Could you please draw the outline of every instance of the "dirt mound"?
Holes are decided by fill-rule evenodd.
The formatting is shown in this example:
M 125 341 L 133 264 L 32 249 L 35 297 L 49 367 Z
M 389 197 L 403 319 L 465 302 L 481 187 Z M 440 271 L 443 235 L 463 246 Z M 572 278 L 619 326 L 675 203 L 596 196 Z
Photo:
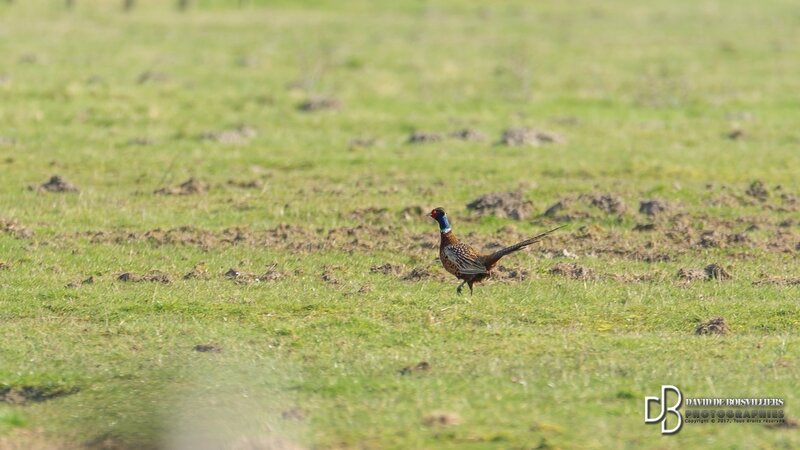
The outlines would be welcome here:
M 191 178 L 177 186 L 169 187 L 164 187 L 154 191 L 155 194 L 160 195 L 174 195 L 178 196 L 199 194 L 206 193 L 209 188 L 209 184 L 203 181 L 193 178 Z
M 504 281 L 524 281 L 528 279 L 530 272 L 524 269 L 516 268 L 509 268 L 505 266 L 501 265 L 494 269 L 493 278 L 497 280 Z
M 444 135 L 440 133 L 432 132 L 423 132 L 417 131 L 412 133 L 409 137 L 407 142 L 411 144 L 422 144 L 440 142 L 444 140 Z
M 731 279 L 732 277 L 730 273 L 726 269 L 719 265 L 715 263 L 706 266 L 703 270 L 705 275 L 707 279 L 713 279 L 720 280 Z
M 254 179 L 246 181 L 234 180 L 228 180 L 226 184 L 229 186 L 244 189 L 262 189 L 264 186 L 264 182 L 259 179 Z
M 727 239 L 715 230 L 708 230 L 702 232 L 699 240 L 697 243 L 700 247 L 707 248 L 718 248 L 723 246 Z
M 170 284 L 172 281 L 168 274 L 158 271 L 152 271 L 144 275 L 139 275 L 128 272 L 121 273 L 116 279 L 123 282 L 155 282 L 165 284 Z
M 457 413 L 451 412 L 447 412 L 437 411 L 429 414 L 424 417 L 422 421 L 424 425 L 429 427 L 438 426 L 444 427 L 457 425 L 461 423 L 461 417 Z
M 487 140 L 487 135 L 479 130 L 474 129 L 470 128 L 466 128 L 459 130 L 455 131 L 449 134 L 449 137 L 465 141 L 476 142 L 482 142 Z
M 222 352 L 222 347 L 217 344 L 198 344 L 193 347 L 193 351 L 204 353 L 218 353 Z
M 752 182 L 745 192 L 749 196 L 763 202 L 767 200 L 770 194 L 765 184 L 761 180 L 757 180 Z
M 766 285 L 789 286 L 800 286 L 800 278 L 792 278 L 770 277 L 766 277 L 759 280 L 753 282 L 754 285 Z
M 10 235 L 17 239 L 25 239 L 29 238 L 33 236 L 33 232 L 15 220 L 11 219 L 6 219 L 0 218 L 0 233 L 2 233 Z
M 720 317 L 715 317 L 699 324 L 697 326 L 695 329 L 695 334 L 698 335 L 724 335 L 729 333 L 729 328 L 724 318 Z
M 432 273 L 424 269 L 418 268 L 414 268 L 400 278 L 404 281 L 419 281 L 435 277 Z
M 59 175 L 53 175 L 48 181 L 39 186 L 38 190 L 41 192 L 53 192 L 57 193 L 72 192 L 78 192 L 78 188 L 73 184 L 69 182 Z
M 260 275 L 247 272 L 242 272 L 234 268 L 231 268 L 223 274 L 223 276 L 234 281 L 238 284 L 246 285 L 254 283 L 277 281 L 285 277 L 285 274 L 277 270 L 277 264 L 273 264 L 267 268 L 265 272 Z
M 731 279 L 732 275 L 723 267 L 715 263 L 707 265 L 704 269 L 688 268 L 682 268 L 678 270 L 677 275 L 678 278 L 685 281 L 710 280 L 722 280 Z
M 677 273 L 677 277 L 682 280 L 689 281 L 702 280 L 706 280 L 706 272 L 702 269 L 680 268 Z
M 591 198 L 590 203 L 591 206 L 598 208 L 607 214 L 621 214 L 625 212 L 627 208 L 622 198 L 611 194 L 604 194 Z
M 321 280 L 329 284 L 336 285 L 341 283 L 337 276 L 336 276 L 334 271 L 340 268 L 337 267 L 335 268 L 326 268 L 321 275 Z
M 305 112 L 312 112 L 328 110 L 336 111 L 342 109 L 342 103 L 338 99 L 327 97 L 316 97 L 306 100 L 298 105 L 298 110 Z
M 567 200 L 561 200 L 551 205 L 551 206 L 546 209 L 543 215 L 547 217 L 555 217 L 557 213 L 563 210 L 567 207 Z
M 78 392 L 79 388 L 71 388 L 28 386 L 22 386 L 20 387 L 0 387 L 0 402 L 16 405 L 23 405 L 32 402 L 41 402 L 56 398 L 74 394 Z
M 79 281 L 71 282 L 66 285 L 67 288 L 76 288 L 80 287 L 84 285 L 93 284 L 95 280 L 93 276 L 89 276 L 89 277 Z M 2 263 L 0 263 L 0 269 L 2 269 Z
M 504 193 L 489 193 L 477 198 L 466 205 L 467 209 L 476 212 L 479 217 L 488 216 L 494 216 L 504 218 L 510 218 L 516 220 L 523 220 L 530 215 L 533 209 L 533 205 L 531 201 L 525 199 L 521 192 L 506 192 Z
M 655 200 L 640 201 L 639 212 L 650 216 L 654 216 L 669 210 L 669 205 L 665 202 L 660 200 L 654 199 Z
M 399 265 L 394 265 L 390 263 L 386 263 L 382 265 L 376 265 L 371 267 L 370 270 L 371 273 L 380 273 L 386 275 L 399 275 L 403 272 L 404 268 Z
M 503 133 L 500 140 L 501 144 L 509 146 L 539 146 L 543 144 L 560 143 L 564 143 L 564 138 L 559 134 L 531 128 L 508 128 Z
M 205 264 L 201 263 L 196 265 L 188 272 L 183 276 L 183 280 L 197 279 L 201 279 L 201 280 L 209 278 L 209 274 Z
M 558 263 L 552 267 L 549 271 L 551 274 L 558 275 L 573 279 L 583 280 L 587 280 L 595 278 L 595 273 L 591 269 L 580 266 L 574 263 Z
M 240 126 L 230 129 L 214 131 L 210 131 L 203 133 L 198 137 L 202 140 L 217 142 L 217 143 L 233 145 L 245 144 L 257 136 L 257 131 L 253 128 L 241 124 Z
M 425 361 L 422 361 L 414 366 L 406 366 L 399 370 L 399 375 L 409 375 L 415 372 L 422 372 L 430 370 L 431 367 L 429 363 Z
M 746 133 L 741 129 L 734 129 L 729 132 L 726 135 L 727 138 L 733 140 L 738 140 L 746 137 Z

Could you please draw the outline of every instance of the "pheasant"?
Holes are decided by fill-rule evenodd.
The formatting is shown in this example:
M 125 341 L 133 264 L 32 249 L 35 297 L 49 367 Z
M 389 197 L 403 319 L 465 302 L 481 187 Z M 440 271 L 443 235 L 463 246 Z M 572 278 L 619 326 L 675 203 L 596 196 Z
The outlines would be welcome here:
M 540 234 L 534 237 L 504 248 L 488 255 L 482 255 L 476 252 L 472 247 L 467 244 L 460 242 L 453 232 L 446 214 L 443 208 L 436 208 L 430 213 L 430 217 L 437 221 L 440 227 L 441 236 L 439 257 L 444 268 L 463 282 L 457 288 L 457 294 L 460 294 L 465 283 L 469 286 L 471 296 L 473 292 L 473 284 L 480 282 L 489 277 L 493 268 L 502 257 L 535 243 L 551 233 L 565 226 L 563 225 Z

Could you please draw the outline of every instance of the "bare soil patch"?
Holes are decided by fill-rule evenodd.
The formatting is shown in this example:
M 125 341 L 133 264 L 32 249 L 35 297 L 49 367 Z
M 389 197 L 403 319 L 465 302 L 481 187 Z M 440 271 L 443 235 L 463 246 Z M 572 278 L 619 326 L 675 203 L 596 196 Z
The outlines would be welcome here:
M 222 347 L 217 344 L 209 343 L 211 344 L 198 344 L 193 347 L 193 351 L 204 353 L 222 353 Z
M 199 263 L 193 267 L 190 271 L 183 275 L 184 280 L 198 279 L 202 280 L 209 279 L 210 277 L 209 273 L 204 263 Z
M 685 281 L 690 281 L 703 280 L 707 279 L 704 269 L 682 268 L 678 270 L 677 275 L 678 278 Z
M 414 268 L 400 278 L 404 281 L 421 281 L 432 278 L 436 278 L 436 276 L 432 273 L 427 270 L 420 268 Z
M 430 427 L 443 427 L 459 425 L 461 423 L 461 419 L 460 415 L 454 412 L 436 411 L 428 414 L 423 418 L 423 425 Z
M 640 201 L 639 212 L 651 216 L 655 216 L 661 214 L 670 210 L 670 206 L 664 201 L 656 199 L 652 200 Z
M 720 317 L 715 317 L 699 324 L 697 326 L 695 329 L 695 335 L 724 335 L 730 332 L 729 328 L 724 318 Z
M 431 366 L 427 361 L 422 361 L 414 365 L 410 365 L 403 368 L 399 370 L 399 375 L 409 375 L 416 372 L 424 372 L 430 370 Z
M 757 280 L 752 283 L 755 285 L 766 285 L 789 286 L 800 286 L 800 278 L 786 278 L 770 276 L 771 277 L 765 277 L 761 279 Z
M 395 265 L 390 263 L 386 263 L 382 265 L 376 265 L 371 267 L 370 270 L 371 273 L 378 273 L 386 275 L 393 275 L 398 276 L 405 270 L 403 266 L 399 265 Z
M 326 267 L 323 271 L 320 277 L 322 281 L 332 285 L 337 285 L 342 283 L 335 274 L 335 271 L 339 269 L 338 267 Z
M 154 191 L 155 194 L 160 195 L 169 195 L 182 196 L 187 195 L 202 194 L 207 192 L 209 188 L 209 184 L 201 180 L 191 178 L 177 186 L 168 187 L 164 187 Z
M 27 239 L 33 237 L 33 232 L 28 228 L 24 226 L 17 221 L 12 219 L 5 219 L 0 216 L 0 232 L 10 235 L 17 239 Z
M 66 285 L 67 288 L 76 288 L 80 287 L 84 285 L 92 284 L 96 281 L 95 280 L 93 276 L 88 276 L 90 277 L 77 281 L 71 282 Z
M 702 280 L 725 280 L 733 278 L 729 271 L 720 265 L 713 262 L 702 269 L 694 268 L 682 268 L 678 270 L 677 275 L 678 279 L 688 282 Z
M 492 193 L 486 194 L 477 198 L 466 205 L 467 209 L 476 213 L 478 217 L 489 216 L 494 216 L 504 218 L 510 218 L 516 220 L 523 220 L 531 215 L 533 208 L 532 202 L 524 198 L 523 193 L 518 192 Z
M 23 386 L 19 387 L 12 387 L 0 388 L 0 401 L 14 405 L 23 405 L 29 403 L 41 402 L 56 398 L 74 394 L 80 391 L 78 388 L 56 388 L 33 386 Z
M 487 140 L 487 135 L 481 131 L 476 129 L 470 128 L 465 128 L 450 133 L 449 137 L 460 140 L 472 142 L 482 142 Z
M 557 263 L 548 271 L 552 274 L 562 276 L 573 279 L 584 280 L 588 280 L 596 278 L 596 275 L 593 270 L 579 265 L 575 263 Z
M 758 200 L 762 202 L 766 201 L 770 195 L 769 191 L 764 183 L 759 180 L 755 180 L 757 181 L 752 182 L 745 192 L 745 194 Z
M 411 133 L 409 137 L 407 142 L 411 144 L 421 144 L 434 143 L 443 141 L 445 136 L 441 133 L 433 132 L 428 132 L 416 131 Z
M 712 263 L 703 269 L 707 279 L 713 279 L 720 280 L 731 279 L 732 275 L 723 267 L 716 263 Z
M 238 269 L 232 268 L 225 272 L 223 276 L 234 281 L 238 284 L 246 285 L 256 283 L 277 281 L 282 279 L 287 275 L 277 270 L 277 264 L 272 264 L 261 274 L 239 271 Z
M 170 277 L 165 273 L 158 271 L 152 271 L 148 273 L 143 275 L 139 275 L 129 272 L 124 272 L 120 274 L 117 278 L 118 281 L 127 282 L 154 282 L 164 284 L 170 284 L 172 281 Z
M 232 187 L 244 189 L 263 189 L 264 185 L 263 181 L 259 179 L 253 179 L 251 180 L 228 180 L 226 184 Z
M 499 265 L 499 266 L 495 268 L 492 274 L 492 279 L 499 281 L 512 282 L 518 282 L 527 280 L 529 278 L 530 272 L 527 270 L 519 268 L 510 268 L 503 265 Z
M 48 181 L 40 185 L 38 189 L 41 192 L 66 193 L 74 192 L 78 192 L 78 188 L 73 184 L 69 182 L 60 175 L 53 175 Z
M 532 146 L 537 147 L 544 144 L 555 144 L 562 143 L 566 140 L 559 134 L 532 128 L 518 128 L 509 128 L 504 131 L 500 139 L 501 144 L 509 146 Z
M 621 197 L 610 194 L 604 194 L 591 198 L 590 204 L 607 214 L 621 214 L 625 212 L 627 208 L 624 201 Z

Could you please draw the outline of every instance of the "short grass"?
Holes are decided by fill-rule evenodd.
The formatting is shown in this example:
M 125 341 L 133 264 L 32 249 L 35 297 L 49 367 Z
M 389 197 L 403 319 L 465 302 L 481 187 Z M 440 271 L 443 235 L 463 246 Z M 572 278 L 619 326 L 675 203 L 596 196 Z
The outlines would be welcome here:
M 526 282 L 481 284 L 473 297 L 456 297 L 455 280 L 411 282 L 369 271 L 386 262 L 436 270 L 437 227 L 423 220 L 378 220 L 393 236 L 378 236 L 383 243 L 427 231 L 431 248 L 422 256 L 385 249 L 288 251 L 282 246 L 153 244 L 145 239 L 93 242 L 90 234 L 190 227 L 214 232 L 237 225 L 258 232 L 286 224 L 313 230 L 318 241 L 332 228 L 360 226 L 359 208 L 386 208 L 391 219 L 408 206 L 447 207 L 459 235 L 496 236 L 510 222 L 522 233 L 533 234 L 547 225 L 541 220 L 469 219 L 464 204 L 483 193 L 522 190 L 539 214 L 564 196 L 608 192 L 626 199 L 630 210 L 621 218 L 575 219 L 566 234 L 587 225 L 642 244 L 635 231 L 637 200 L 657 197 L 680 206 L 695 228 L 719 218 L 761 223 L 764 240 L 782 220 L 789 239 L 799 240 L 796 210 L 708 201 L 721 188 L 740 193 L 757 178 L 782 192 L 798 194 L 800 19 L 793 1 L 429 2 L 201 2 L 182 14 L 169 2 L 143 1 L 127 14 L 115 2 L 79 1 L 74 11 L 53 0 L 0 4 L 0 219 L 19 222 L 32 236 L 0 232 L 0 359 L 0 389 L 32 387 L 53 399 L 21 405 L 0 404 L 0 444 L 19 448 L 109 444 L 125 448 L 216 448 L 248 437 L 269 445 L 327 448 L 797 448 L 797 430 L 775 430 L 756 425 L 686 425 L 678 436 L 664 437 L 642 422 L 643 396 L 656 394 L 661 384 L 676 384 L 691 396 L 784 396 L 789 416 L 800 416 L 799 286 L 753 285 L 766 274 L 799 278 L 798 253 L 736 246 L 679 253 L 669 262 L 644 263 L 603 253 L 579 252 L 574 263 L 614 274 L 656 273 L 652 281 L 572 280 L 547 273 L 556 260 L 537 250 L 510 256 L 508 264 L 531 271 Z M 535 148 L 493 145 L 508 126 L 534 126 L 564 135 L 566 143 Z M 489 135 L 487 142 L 405 143 L 411 131 L 446 132 L 467 126 Z M 733 280 L 683 283 L 673 276 L 680 267 L 702 267 L 712 261 L 733 269 Z M 273 264 L 288 277 L 268 283 L 237 284 L 221 275 L 231 267 L 256 273 Z M 237 145 L 203 141 L 200 134 L 242 126 L 254 128 L 258 135 Z M 192 177 L 209 182 L 209 193 L 160 197 L 152 191 Z M 693 336 L 694 325 L 713 316 L 725 316 L 732 334 L 720 337 Z M 119 273 L 155 270 L 171 275 L 173 284 L 119 282 Z M 32 188 L 58 173 L 81 188 L 79 193 L 41 193 Z M 315 96 L 338 99 L 339 111 L 302 112 L 297 104 Z M 424 418 L 439 411 L 459 423 L 429 426 Z M 209 279 L 180 279 L 200 262 L 209 270 Z M 226 182 L 262 180 L 259 189 L 241 189 Z M 349 148 L 353 138 L 377 139 L 377 146 Z M 431 367 L 402 376 L 399 369 L 422 361 Z M 221 352 L 193 352 L 194 344 L 216 344 Z M 93 275 L 95 283 L 65 287 Z M 333 270 L 338 285 L 320 278 Z M 725 137 L 738 128 L 744 139 Z

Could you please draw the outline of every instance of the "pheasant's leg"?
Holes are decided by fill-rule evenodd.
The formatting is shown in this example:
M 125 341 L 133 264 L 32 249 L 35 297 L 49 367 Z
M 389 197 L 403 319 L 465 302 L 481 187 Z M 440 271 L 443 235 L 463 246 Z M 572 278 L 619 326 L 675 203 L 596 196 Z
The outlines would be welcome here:
M 464 280 L 457 288 L 457 294 L 460 295 L 462 291 L 463 285 L 468 281 Z
M 473 284 L 474 283 L 470 282 L 469 281 L 468 286 L 470 290 L 470 294 L 472 297 L 473 293 Z

